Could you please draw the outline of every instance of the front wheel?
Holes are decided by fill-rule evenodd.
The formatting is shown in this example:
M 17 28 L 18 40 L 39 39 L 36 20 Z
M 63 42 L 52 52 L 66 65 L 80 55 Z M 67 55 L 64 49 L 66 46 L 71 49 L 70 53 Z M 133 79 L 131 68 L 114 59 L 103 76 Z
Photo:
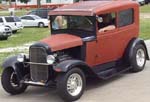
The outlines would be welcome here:
M 19 83 L 18 78 L 17 80 L 17 75 L 16 75 L 14 70 L 11 68 L 8 68 L 4 69 L 4 70 L 2 74 L 1 79 L 2 86 L 6 92 L 7 92 L 13 95 L 22 93 L 26 90 L 27 86 L 27 85 Z
M 65 100 L 66 101 L 74 101 L 80 98 L 82 95 L 84 91 L 85 87 L 85 76 L 83 72 L 78 68 L 74 68 L 70 70 L 66 73 L 60 73 L 62 74 L 58 75 L 57 80 L 57 91 L 61 98 Z
M 40 22 L 38 25 L 39 28 L 43 28 L 44 27 L 44 23 Z
M 138 72 L 143 70 L 145 66 L 146 60 L 146 51 L 145 47 L 141 44 L 137 44 L 134 49 L 131 62 L 132 69 L 130 70 L 133 72 Z
M 1 37 L 0 40 L 7 40 L 8 38 L 8 36 L 4 37 Z

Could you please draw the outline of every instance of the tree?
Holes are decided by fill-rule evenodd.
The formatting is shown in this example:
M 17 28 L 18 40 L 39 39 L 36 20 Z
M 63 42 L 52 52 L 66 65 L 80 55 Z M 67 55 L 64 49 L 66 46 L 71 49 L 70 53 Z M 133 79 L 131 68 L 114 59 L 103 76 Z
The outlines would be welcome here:
M 41 6 L 41 0 L 37 0 L 37 7 L 40 8 Z
M 11 0 L 5 0 L 10 3 L 9 4 L 11 7 Z

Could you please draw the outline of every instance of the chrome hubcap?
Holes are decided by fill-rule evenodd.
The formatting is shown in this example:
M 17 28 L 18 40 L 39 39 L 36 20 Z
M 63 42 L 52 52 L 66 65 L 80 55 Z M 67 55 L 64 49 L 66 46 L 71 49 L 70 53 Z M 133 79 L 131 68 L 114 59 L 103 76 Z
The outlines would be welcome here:
M 137 64 L 139 67 L 143 67 L 143 66 L 145 62 L 145 54 L 143 49 L 138 49 L 137 51 L 136 58 Z
M 83 86 L 83 82 L 81 76 L 79 74 L 75 73 L 71 75 L 70 75 L 67 81 L 67 90 L 69 94 L 73 96 L 77 96 L 81 91 Z

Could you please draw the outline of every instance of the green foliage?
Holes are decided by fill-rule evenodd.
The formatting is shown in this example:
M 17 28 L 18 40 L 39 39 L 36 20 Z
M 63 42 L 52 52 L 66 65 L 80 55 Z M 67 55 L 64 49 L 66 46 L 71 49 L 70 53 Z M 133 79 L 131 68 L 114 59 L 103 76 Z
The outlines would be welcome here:
M 4 48 L 11 47 L 20 46 L 24 44 L 40 40 L 50 35 L 49 29 L 47 28 L 24 28 L 23 30 L 19 31 L 15 34 L 14 33 L 11 37 L 10 36 L 8 40 L 0 41 L 0 48 Z
M 150 13 L 150 3 L 149 5 L 141 6 L 140 8 L 140 12 L 143 13 Z
M 145 39 L 150 39 L 150 18 L 146 18 L 148 19 L 140 19 L 140 38 L 144 39 L 147 40 Z

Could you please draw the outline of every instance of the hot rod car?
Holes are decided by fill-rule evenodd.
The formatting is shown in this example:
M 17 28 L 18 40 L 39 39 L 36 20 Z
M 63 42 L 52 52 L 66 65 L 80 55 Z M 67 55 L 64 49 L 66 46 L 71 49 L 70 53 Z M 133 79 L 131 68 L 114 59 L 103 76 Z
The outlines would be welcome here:
M 30 46 L 28 55 L 22 54 L 8 58 L 3 64 L 4 69 L 2 75 L 2 85 L 6 92 L 14 95 L 19 94 L 25 91 L 28 85 L 41 86 L 47 87 L 56 86 L 57 91 L 60 96 L 66 101 L 74 101 L 80 98 L 84 91 L 86 84 L 86 78 L 89 77 L 93 78 L 97 77 L 105 80 L 126 71 L 138 72 L 143 70 L 146 62 L 149 58 L 146 46 L 143 40 L 138 38 L 139 34 L 139 6 L 136 2 L 130 1 L 85 1 L 61 7 L 49 12 L 50 20 L 51 36 L 48 37 Z

